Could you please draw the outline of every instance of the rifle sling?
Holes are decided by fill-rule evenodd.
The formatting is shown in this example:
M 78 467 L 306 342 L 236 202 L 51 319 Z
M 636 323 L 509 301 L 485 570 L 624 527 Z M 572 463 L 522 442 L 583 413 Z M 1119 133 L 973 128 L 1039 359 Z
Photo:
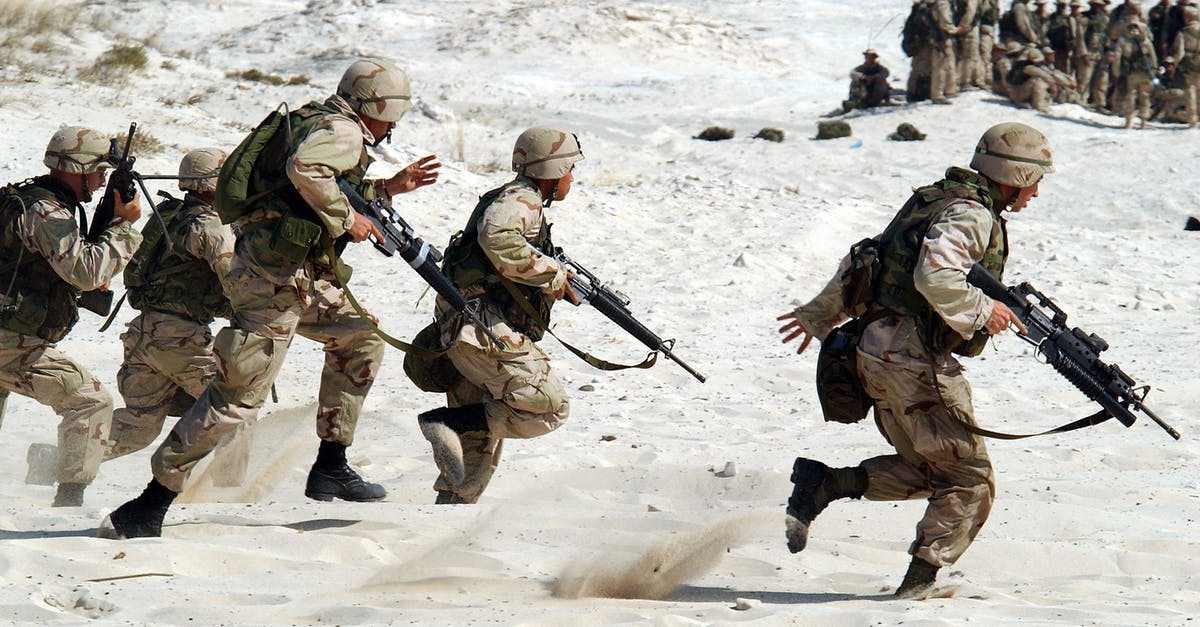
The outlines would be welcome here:
M 553 337 L 565 348 L 596 369 L 604 371 L 617 371 L 629 369 L 649 369 L 657 362 L 658 351 L 652 351 L 641 363 L 626 365 L 613 363 L 594 356 L 568 343 L 555 334 L 546 321 L 539 315 L 525 296 L 519 291 L 511 280 L 497 273 L 501 283 L 521 309 L 531 319 L 542 329 L 547 332 Z
M 444 354 L 448 349 L 437 351 L 431 351 L 402 341 L 390 335 L 381 329 L 373 319 L 362 307 L 349 289 L 345 278 L 339 270 L 339 266 L 334 262 L 332 272 L 336 281 L 337 286 L 341 289 L 354 310 L 375 333 L 386 343 L 403 352 L 409 352 L 429 358 L 437 358 Z M 327 242 L 325 251 L 329 259 L 336 261 L 340 257 L 335 253 L 332 242 Z
M 970 423 L 951 413 L 968 431 L 976 435 L 1004 440 L 1016 440 L 1071 431 L 1099 424 L 1113 417 L 1107 410 L 1101 409 L 1100 411 L 1080 419 L 1043 432 L 1028 434 L 1011 434 L 989 430 Z M 931 354 L 930 359 L 930 371 L 933 378 L 934 389 L 943 405 L 948 406 L 941 394 L 935 365 Z

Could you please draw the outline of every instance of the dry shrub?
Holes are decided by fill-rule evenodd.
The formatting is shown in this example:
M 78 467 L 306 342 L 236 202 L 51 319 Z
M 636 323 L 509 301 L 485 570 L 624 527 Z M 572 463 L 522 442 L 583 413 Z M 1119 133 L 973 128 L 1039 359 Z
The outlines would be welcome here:
M 148 59 L 145 47 L 139 44 L 133 45 L 125 45 L 115 44 L 97 58 L 91 67 L 80 73 L 81 78 L 102 82 L 111 82 L 127 79 L 132 71 L 144 69 L 148 63 Z
M 83 4 L 79 2 L 65 2 L 49 0 L 0 0 L 0 27 L 17 31 L 24 37 L 29 37 L 54 33 L 67 33 L 74 24 L 79 9 Z
M 156 154 L 162 151 L 164 146 L 162 142 L 149 133 L 144 130 L 144 128 L 139 127 L 135 133 L 131 147 L 131 154 L 138 157 L 146 155 Z M 127 133 L 123 132 L 117 136 L 118 150 L 123 150 L 126 142 Z
M 253 68 L 239 72 L 231 71 L 226 73 L 226 77 L 254 82 L 259 82 L 274 85 L 304 85 L 309 83 L 310 79 L 307 75 L 297 75 L 286 79 L 281 76 L 265 72 Z

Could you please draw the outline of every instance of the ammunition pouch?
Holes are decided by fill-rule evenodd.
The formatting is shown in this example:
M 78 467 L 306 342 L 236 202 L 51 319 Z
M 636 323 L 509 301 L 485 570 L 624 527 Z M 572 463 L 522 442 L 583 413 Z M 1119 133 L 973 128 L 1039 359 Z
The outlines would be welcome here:
M 112 309 L 114 294 L 111 290 L 101 290 L 97 289 L 81 293 L 77 301 L 80 308 L 90 311 L 102 317 L 108 316 Z
M 278 222 L 270 238 L 269 249 L 292 262 L 303 262 L 317 244 L 324 231 L 322 225 L 310 220 L 302 218 L 291 212 L 286 212 Z
M 407 377 L 422 391 L 438 393 L 444 393 L 450 390 L 462 377 L 446 354 L 445 350 L 440 346 L 441 326 L 435 321 L 423 328 L 412 340 L 411 346 L 417 350 L 406 350 L 403 365 L 403 369 Z
M 835 329 L 822 341 L 817 361 L 816 378 L 818 398 L 826 421 L 852 424 L 864 420 L 875 402 L 867 394 L 857 373 L 857 349 L 863 330 L 869 322 L 866 318 L 853 320 Z

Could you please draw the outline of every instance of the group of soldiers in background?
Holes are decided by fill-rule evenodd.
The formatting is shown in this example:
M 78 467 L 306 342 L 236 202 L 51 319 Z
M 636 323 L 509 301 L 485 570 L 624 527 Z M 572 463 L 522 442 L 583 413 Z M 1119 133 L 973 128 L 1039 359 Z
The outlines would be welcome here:
M 913 60 L 906 91 L 908 101 L 928 100 L 943 105 L 964 89 L 983 88 L 1045 112 L 1051 103 L 1076 103 L 1100 112 L 1125 116 L 1125 127 L 1132 127 L 1134 116 L 1140 117 L 1142 127 L 1150 118 L 1196 126 L 1200 85 L 1200 9 L 1189 0 L 1161 0 L 1147 11 L 1135 0 L 1128 0 L 1109 11 L 1107 0 L 1057 0 L 1052 11 L 1048 1 L 1013 0 L 1010 9 L 1002 12 L 998 0 L 915 0 L 902 32 L 902 49 Z M 885 101 L 854 100 L 855 83 L 862 81 L 858 67 L 852 75 L 851 97 L 844 109 L 873 106 Z

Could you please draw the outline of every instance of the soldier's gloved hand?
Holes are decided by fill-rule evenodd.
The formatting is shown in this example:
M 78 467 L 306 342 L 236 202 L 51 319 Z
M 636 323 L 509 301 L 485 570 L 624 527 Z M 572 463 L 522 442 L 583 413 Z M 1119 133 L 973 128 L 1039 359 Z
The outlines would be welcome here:
M 361 242 L 373 234 L 378 241 L 383 241 L 384 237 L 374 224 L 370 220 L 359 213 L 354 213 L 354 223 L 347 231 L 350 237 L 353 242 Z
M 119 218 L 130 223 L 134 223 L 139 219 L 141 214 L 140 203 L 140 195 L 135 193 L 134 197 L 127 203 L 123 201 L 119 193 L 114 193 L 114 215 Z
M 797 317 L 795 311 L 790 311 L 776 318 L 780 321 L 791 320 L 778 330 L 780 333 L 786 335 L 782 341 L 786 344 L 797 338 L 803 338 L 796 354 L 802 354 L 808 347 L 814 338 L 811 332 L 805 328 L 801 322 Z

